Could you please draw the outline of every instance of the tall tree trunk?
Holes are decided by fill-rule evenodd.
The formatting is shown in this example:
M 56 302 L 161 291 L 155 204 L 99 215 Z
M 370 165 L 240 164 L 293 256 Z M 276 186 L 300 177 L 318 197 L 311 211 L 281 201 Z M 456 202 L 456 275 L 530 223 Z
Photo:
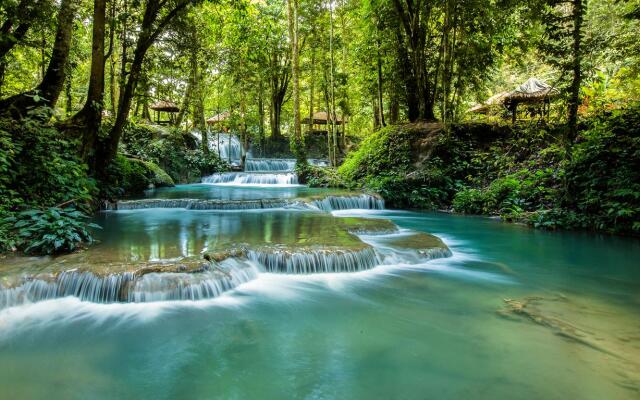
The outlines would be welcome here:
M 21 0 L 14 9 L 10 11 L 10 15 L 6 19 L 0 27 L 0 61 L 18 44 L 21 43 L 29 30 L 32 24 L 41 12 L 45 5 L 43 0 Z
M 582 51 L 581 47 L 582 29 L 583 18 L 584 12 L 582 0 L 573 0 L 573 28 L 572 37 L 573 41 L 572 46 L 572 70 L 573 74 L 572 81 L 570 88 L 570 93 L 568 117 L 567 149 L 573 144 L 577 135 L 577 125 L 578 109 L 580 102 L 580 88 L 582 77 L 581 71 Z
M 191 70 L 189 78 L 181 106 L 176 118 L 175 122 L 175 126 L 178 127 L 181 125 L 186 114 L 190 104 L 195 83 L 196 76 L 197 72 L 197 61 L 193 60 L 194 56 L 192 54 L 190 63 L 191 65 Z
M 258 105 L 259 122 L 258 131 L 260 147 L 260 155 L 264 157 L 264 148 L 265 142 L 264 144 L 265 134 L 264 123 L 265 119 L 264 102 L 263 84 L 262 77 L 258 77 Z
M 291 147 L 299 163 L 306 161 L 303 147 L 301 129 L 300 106 L 299 73 L 299 55 L 298 32 L 298 0 L 288 0 L 288 11 L 289 35 L 291 44 L 292 60 L 292 70 L 293 96 L 294 132 L 293 140 L 291 143 Z
M 19 94 L 0 101 L 0 110 L 6 110 L 11 112 L 16 116 L 24 115 L 27 110 L 37 105 L 42 105 L 54 107 L 64 86 L 66 68 L 71 44 L 71 36 L 73 28 L 73 23 L 78 7 L 77 1 L 73 0 L 62 0 L 58 14 L 56 36 L 51 57 L 41 83 L 34 89 L 28 92 Z
M 380 52 L 380 46 L 381 48 L 379 37 L 377 40 L 377 55 L 376 53 L 377 59 L 377 88 L 379 119 L 381 127 L 385 127 L 386 125 L 384 117 L 383 93 L 382 70 L 382 62 Z
M 95 150 L 99 136 L 99 132 L 102 121 L 103 99 L 104 95 L 105 43 L 106 0 L 94 0 L 93 24 L 92 37 L 92 54 L 89 85 L 87 99 L 82 110 L 77 113 L 72 119 L 74 124 L 83 127 L 82 141 L 80 152 L 82 159 L 89 162 L 90 171 L 95 171 L 95 157 L 91 156 Z
M 331 108 L 329 113 L 329 117 L 331 125 L 331 142 L 333 159 L 331 159 L 331 163 L 334 167 L 337 166 L 337 136 L 336 127 L 337 117 L 335 107 L 335 87 L 334 70 L 335 66 L 334 59 L 334 37 L 333 14 L 333 4 L 329 3 L 329 13 L 330 31 L 329 40 L 330 62 L 330 67 L 329 71 L 330 77 L 330 96 Z
M 392 89 L 390 97 L 389 114 L 389 121 L 391 124 L 395 124 L 398 122 L 399 118 L 399 109 L 400 107 L 399 100 L 397 95 Z
M 161 34 L 169 23 L 193 1 L 191 0 L 181 0 L 158 21 L 159 11 L 165 3 L 163 2 L 148 1 L 145 5 L 145 9 L 132 60 L 125 84 L 121 90 L 121 94 L 116 117 L 114 124 L 109 134 L 108 140 L 99 148 L 98 155 L 98 168 L 101 170 L 100 175 L 104 174 L 104 169 L 115 157 L 120 139 L 129 115 L 132 99 L 135 93 L 138 82 L 141 76 L 143 61 L 148 50 Z
M 315 80 L 316 76 L 316 52 L 315 43 L 312 42 L 311 47 L 311 73 L 310 82 L 309 105 L 309 119 L 308 132 L 312 132 L 313 129 L 314 113 Z
M 271 101 L 271 113 L 270 117 L 271 137 L 273 139 L 277 139 L 282 137 L 280 125 L 281 120 L 282 102 L 280 101 L 278 96 L 272 96 Z

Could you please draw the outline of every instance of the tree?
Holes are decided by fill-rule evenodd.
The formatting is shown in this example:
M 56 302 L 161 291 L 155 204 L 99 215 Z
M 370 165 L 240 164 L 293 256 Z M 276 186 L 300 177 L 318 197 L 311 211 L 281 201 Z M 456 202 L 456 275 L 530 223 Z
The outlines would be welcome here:
M 299 4 L 298 0 L 287 0 L 288 10 L 289 34 L 292 57 L 291 72 L 293 87 L 293 103 L 294 125 L 294 134 L 291 140 L 291 147 L 299 162 L 307 162 L 304 153 L 301 130 L 300 103 L 300 86 L 299 82 L 300 78 L 299 55 L 300 51 L 298 37 L 299 33 L 298 24 L 298 14 Z
M 81 129 L 82 135 L 80 155 L 84 161 L 95 161 L 94 157 L 89 158 L 95 150 L 99 135 L 102 119 L 104 88 L 105 58 L 105 32 L 106 10 L 106 0 L 94 0 L 93 22 L 92 35 L 92 52 L 89 84 L 87 98 L 83 108 L 72 119 L 71 124 Z M 91 165 L 90 170 L 95 170 L 96 165 Z
M 69 54 L 74 19 L 78 9 L 78 5 L 76 1 L 72 0 L 62 0 L 60 6 L 58 14 L 56 35 L 50 60 L 47 68 L 39 85 L 35 88 L 27 92 L 15 95 L 0 101 L 0 111 L 9 112 L 18 117 L 25 114 L 25 112 L 37 105 L 42 105 L 50 107 L 54 107 L 63 88 L 66 74 L 66 66 Z
M 142 72 L 142 65 L 148 50 L 164 31 L 171 21 L 177 16 L 183 13 L 196 0 L 159 1 L 147 0 L 145 4 L 142 21 L 133 55 L 133 59 L 129 67 L 127 78 L 121 93 L 118 109 L 113 127 L 110 132 L 108 140 L 98 148 L 96 164 L 100 174 L 104 174 L 104 169 L 115 157 L 120 139 L 130 111 L 132 99 Z

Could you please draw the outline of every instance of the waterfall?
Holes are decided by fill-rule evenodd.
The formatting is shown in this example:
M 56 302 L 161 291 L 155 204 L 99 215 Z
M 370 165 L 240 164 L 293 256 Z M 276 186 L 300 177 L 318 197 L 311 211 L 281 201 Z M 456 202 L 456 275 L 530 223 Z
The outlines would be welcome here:
M 164 300 L 195 300 L 215 297 L 244 283 L 257 277 L 258 271 L 250 262 L 234 259 L 228 259 L 216 264 L 216 268 L 192 273 L 151 273 L 139 276 L 134 272 L 125 272 L 100 276 L 89 272 L 65 271 L 56 276 L 50 275 L 45 278 L 37 277 L 24 277 L 22 284 L 12 287 L 0 287 L 0 309 L 33 302 L 69 296 L 73 296 L 85 301 L 100 303 L 127 302 L 144 302 Z
M 305 200 L 280 198 L 252 200 L 226 200 L 214 199 L 210 200 L 196 199 L 167 199 L 155 198 L 136 200 L 123 200 L 109 205 L 108 210 L 131 210 L 161 208 L 179 208 L 191 210 L 242 210 L 279 208 L 292 207 L 314 209 L 314 207 L 323 211 L 328 211 L 348 209 L 384 209 L 384 201 L 374 196 L 364 195 L 338 196 L 329 196 L 306 203 Z M 250 174 L 251 178 L 240 178 L 236 180 L 222 174 L 217 174 L 203 179 L 207 183 L 221 183 L 234 184 L 241 179 L 248 184 L 267 184 L 290 184 L 288 182 L 297 182 L 289 177 L 285 178 L 281 176 L 286 174 L 276 174 L 274 179 L 271 174 Z M 232 176 L 245 173 L 228 173 Z
M 209 135 L 209 149 L 219 155 L 221 159 L 227 161 L 239 161 L 242 156 L 242 146 L 240 140 L 237 135 L 231 135 L 227 133 L 215 133 L 211 132 Z M 218 135 L 219 137 L 220 148 L 218 152 Z
M 258 270 L 248 263 L 232 258 L 223 261 L 219 265 L 223 272 L 211 270 L 200 273 L 149 273 L 134 282 L 128 293 L 127 300 L 131 302 L 144 302 L 178 300 L 197 300 L 213 298 L 244 283 L 257 278 Z
M 245 163 L 245 172 L 288 172 L 293 171 L 295 167 L 296 161 L 295 159 L 247 159 Z
M 202 182 L 210 184 L 244 185 L 298 185 L 298 178 L 296 174 L 292 173 L 257 173 L 235 172 L 228 172 L 226 173 L 219 173 L 203 178 Z
M 380 198 L 371 195 L 363 194 L 362 195 L 344 196 L 328 196 L 322 199 L 316 200 L 312 203 L 321 210 L 326 211 L 354 209 L 375 209 L 379 210 L 384 209 L 384 200 Z
M 159 208 L 181 208 L 191 210 L 242 210 L 261 209 L 282 208 L 290 206 L 299 206 L 301 202 L 295 200 L 277 199 L 245 200 L 209 200 L 187 199 L 154 199 L 130 200 L 120 201 L 116 203 L 115 209 L 120 210 L 130 210 Z
M 361 250 L 327 249 L 293 252 L 278 249 L 265 251 L 247 250 L 247 256 L 249 259 L 257 262 L 263 266 L 267 272 L 277 273 L 298 274 L 352 272 L 367 270 L 373 268 L 381 263 L 376 253 L 372 248 L 366 248 Z
M 445 247 L 446 248 L 436 248 L 416 250 L 400 249 L 382 249 L 378 248 L 376 249 L 382 261 L 382 264 L 390 265 L 403 264 L 420 264 L 432 260 L 442 258 L 447 258 L 452 256 L 451 250 Z

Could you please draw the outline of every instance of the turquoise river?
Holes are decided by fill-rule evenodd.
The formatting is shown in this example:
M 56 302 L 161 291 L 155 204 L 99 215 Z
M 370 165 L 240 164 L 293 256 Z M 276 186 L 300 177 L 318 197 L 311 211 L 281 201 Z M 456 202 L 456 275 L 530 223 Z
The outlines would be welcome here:
M 103 229 L 96 233 L 100 243 L 81 253 L 55 258 L 0 258 L 0 399 L 640 399 L 640 241 L 582 233 L 541 231 L 489 219 L 445 214 L 387 210 L 375 195 L 305 188 L 287 171 L 260 170 L 204 179 L 204 183 L 152 191 L 142 200 L 121 202 L 95 217 Z

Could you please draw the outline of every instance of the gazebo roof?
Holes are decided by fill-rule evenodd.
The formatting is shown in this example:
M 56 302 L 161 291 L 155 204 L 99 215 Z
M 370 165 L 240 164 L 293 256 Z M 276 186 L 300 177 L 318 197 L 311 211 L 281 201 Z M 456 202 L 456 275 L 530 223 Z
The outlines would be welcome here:
M 180 111 L 179 107 L 174 103 L 169 101 L 163 100 L 161 100 L 156 102 L 151 105 L 150 106 L 151 109 L 157 111 L 174 113 Z
M 559 91 L 546 83 L 536 78 L 529 78 L 526 82 L 521 85 L 515 90 L 507 95 L 504 100 L 506 101 L 527 102 L 534 102 L 541 101 L 548 98 L 559 95 Z
M 318 111 L 313 114 L 313 124 L 324 125 L 322 124 L 327 124 L 329 119 L 328 117 L 328 113 L 324 111 Z M 336 115 L 336 125 L 339 125 L 343 123 L 343 119 L 340 115 Z M 302 119 L 301 123 L 309 125 L 309 117 Z
M 231 114 L 229 111 L 224 111 L 226 112 L 223 112 L 213 116 L 206 120 L 207 124 L 214 124 L 220 122 L 226 121 L 230 118 Z

